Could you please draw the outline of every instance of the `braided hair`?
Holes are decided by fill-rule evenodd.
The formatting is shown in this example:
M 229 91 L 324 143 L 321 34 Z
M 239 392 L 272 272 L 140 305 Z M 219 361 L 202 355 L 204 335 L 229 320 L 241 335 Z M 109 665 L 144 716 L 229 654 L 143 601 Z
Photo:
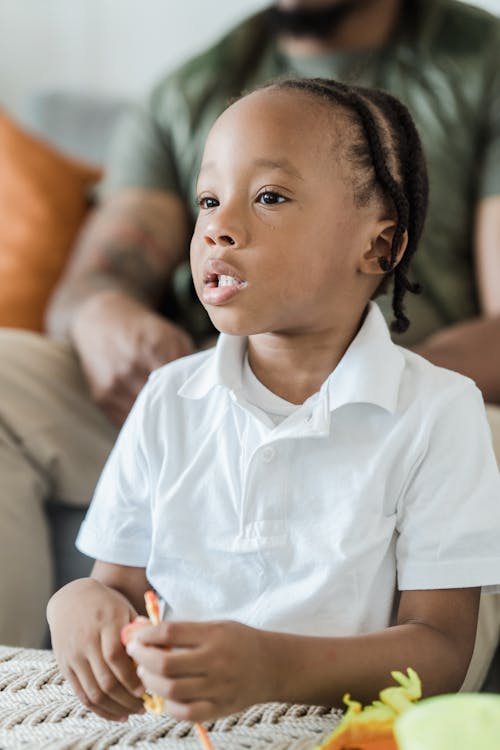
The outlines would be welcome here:
M 380 257 L 378 262 L 385 275 L 373 296 L 386 292 L 391 279 L 394 281 L 392 303 L 395 318 L 391 325 L 393 332 L 404 333 L 410 322 L 404 311 L 404 297 L 407 291 L 416 294 L 421 292 L 421 285 L 410 282 L 407 276 L 411 259 L 417 247 L 424 226 L 428 197 L 428 180 L 425 160 L 418 132 L 406 107 L 397 99 L 384 91 L 340 83 L 329 78 L 279 80 L 261 88 L 300 90 L 342 110 L 354 126 L 348 132 L 352 137 L 346 153 L 347 159 L 353 164 L 354 200 L 358 206 L 366 205 L 375 192 L 396 214 L 396 227 L 392 242 L 390 258 Z M 408 232 L 408 242 L 405 253 L 396 266 L 397 256 L 406 231 Z

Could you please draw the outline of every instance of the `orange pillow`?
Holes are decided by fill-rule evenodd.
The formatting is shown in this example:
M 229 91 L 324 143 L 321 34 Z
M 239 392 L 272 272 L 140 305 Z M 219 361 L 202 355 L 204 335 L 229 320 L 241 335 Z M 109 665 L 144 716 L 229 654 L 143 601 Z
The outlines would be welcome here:
M 100 177 L 100 171 L 63 155 L 41 140 L 23 130 L 0 110 L 0 325 L 42 331 L 45 306 L 52 290 L 63 269 L 79 228 L 88 208 L 89 189 Z

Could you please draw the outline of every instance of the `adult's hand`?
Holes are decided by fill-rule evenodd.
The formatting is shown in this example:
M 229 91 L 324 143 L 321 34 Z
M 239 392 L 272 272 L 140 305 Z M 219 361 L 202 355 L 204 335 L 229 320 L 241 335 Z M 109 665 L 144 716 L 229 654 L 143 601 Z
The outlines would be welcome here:
M 80 357 L 84 373 L 90 387 L 91 393 L 96 402 L 115 425 L 121 426 L 140 390 L 151 372 L 158 367 L 193 351 L 193 343 L 188 334 L 176 325 L 151 310 L 137 300 L 123 292 L 114 289 L 95 294 L 82 305 L 75 316 L 72 331 L 72 339 Z
M 85 224 L 63 275 L 48 306 L 46 318 L 47 331 L 57 339 L 72 340 L 80 357 L 93 397 L 113 423 L 120 426 L 148 375 L 156 367 L 192 351 L 192 343 L 186 333 L 154 312 L 175 269 L 185 259 L 188 242 L 188 219 L 186 206 L 181 198 L 174 193 L 144 188 L 123 188 L 108 198 L 94 211 Z
M 438 366 L 459 372 L 473 379 L 481 391 L 485 402 L 493 404 L 500 404 L 500 313 L 492 317 L 478 317 L 461 322 L 438 331 L 411 349 Z

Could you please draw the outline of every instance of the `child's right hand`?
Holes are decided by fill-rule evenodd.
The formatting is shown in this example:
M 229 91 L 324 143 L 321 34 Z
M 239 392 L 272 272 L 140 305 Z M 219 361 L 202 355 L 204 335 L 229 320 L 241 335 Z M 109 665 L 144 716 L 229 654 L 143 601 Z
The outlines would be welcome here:
M 144 688 L 136 673 L 132 662 L 120 641 L 120 629 L 133 620 L 137 614 L 125 597 L 94 579 L 88 578 L 71 582 L 56 593 L 51 599 L 47 608 L 47 614 L 55 657 L 64 676 L 70 683 L 83 704 L 103 718 L 115 720 L 125 720 L 130 713 L 143 711 L 142 697 Z

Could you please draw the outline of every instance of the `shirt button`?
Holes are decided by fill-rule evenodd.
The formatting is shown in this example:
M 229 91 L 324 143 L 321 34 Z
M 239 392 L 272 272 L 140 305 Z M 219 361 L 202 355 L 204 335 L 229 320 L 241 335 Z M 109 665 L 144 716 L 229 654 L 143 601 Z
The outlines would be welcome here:
M 276 453 L 275 449 L 271 447 L 266 447 L 263 451 L 262 455 L 263 461 L 267 463 L 271 462 L 274 458 L 276 454 Z

